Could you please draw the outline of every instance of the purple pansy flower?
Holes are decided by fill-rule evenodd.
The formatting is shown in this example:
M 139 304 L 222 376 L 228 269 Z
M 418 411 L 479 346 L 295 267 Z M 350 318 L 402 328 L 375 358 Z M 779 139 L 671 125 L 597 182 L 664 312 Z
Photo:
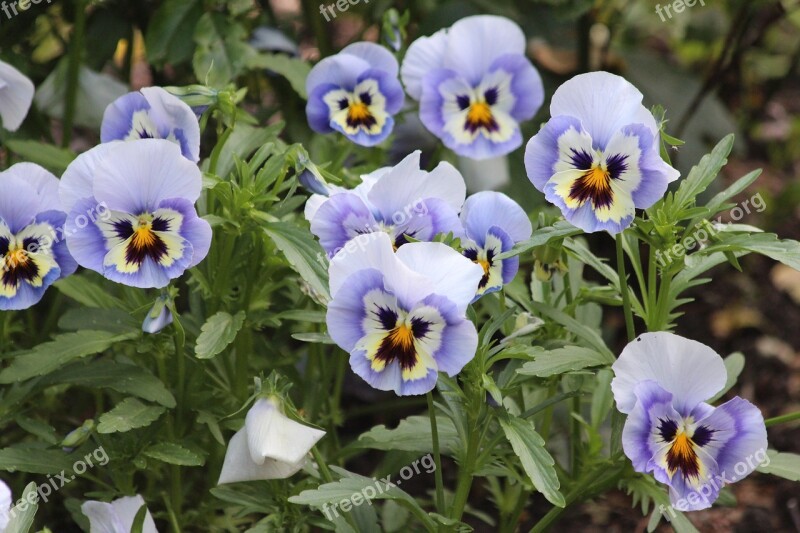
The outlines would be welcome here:
M 321 133 L 339 132 L 358 145 L 374 146 L 386 139 L 393 129 L 394 123 L 393 115 L 402 108 L 405 97 L 398 78 L 398 63 L 390 52 L 376 43 L 360 42 L 347 46 L 340 53 L 322 60 L 310 72 L 306 81 L 308 100 L 306 111 L 309 124 L 314 131 Z
M 476 299 L 487 293 L 498 291 L 506 284 L 513 280 L 519 268 L 519 258 L 515 257 L 499 260 L 497 256 L 510 250 L 516 243 L 529 239 L 532 233 L 532 228 L 529 217 L 517 203 L 503 193 L 486 191 L 469 196 L 466 201 L 461 216 L 467 238 L 462 240 L 463 255 L 482 267 L 483 273 L 476 295 Z
M 31 80 L 7 63 L 0 61 L 0 115 L 4 129 L 15 132 L 21 125 L 27 115 L 33 100 L 35 88 Z
M 101 139 L 103 143 L 118 140 L 126 141 L 152 138 L 169 140 L 179 145 L 182 153 L 186 158 L 195 163 L 199 161 L 200 143 L 200 132 L 197 116 L 191 107 L 161 87 L 149 87 L 125 95 L 112 102 L 105 110 L 101 128 Z
M 647 209 L 663 196 L 669 183 L 679 178 L 679 173 L 660 158 L 659 128 L 653 116 L 642 104 L 642 94 L 631 84 L 621 77 L 605 72 L 594 72 L 574 77 L 556 90 L 551 102 L 551 118 L 529 142 L 526 149 L 525 161 L 528 177 L 537 189 L 544 192 L 547 200 L 559 207 L 568 221 L 587 232 L 604 230 L 614 234 L 621 232 L 632 222 L 636 209 Z
M 28 308 L 40 301 L 48 287 L 58 280 L 75 272 L 77 264 L 71 256 L 63 239 L 63 229 L 66 216 L 61 207 L 58 194 L 59 180 L 40 166 L 30 163 L 19 163 L 0 173 L 0 310 L 19 310 Z
M 194 206 L 201 192 L 201 173 L 197 166 L 184 157 L 175 143 L 161 139 L 148 139 L 135 142 L 118 142 L 100 145 L 78 157 L 68 168 L 62 178 L 59 191 L 65 208 L 70 212 L 66 226 L 67 244 L 70 251 L 80 265 L 100 273 L 110 280 L 139 288 L 161 288 L 203 260 L 208 253 L 212 233 L 209 224 L 198 216 Z
M 330 291 L 332 296 L 326 319 L 329 333 L 337 345 L 349 353 L 352 370 L 376 389 L 393 391 L 399 395 L 417 395 L 429 392 L 435 385 L 440 370 L 454 377 L 473 357 L 477 347 L 478 337 L 474 324 L 465 318 L 466 309 L 474 296 L 483 273 L 482 269 L 443 243 L 420 242 L 405 244 L 395 254 L 390 237 L 383 232 L 358 236 L 330 261 Z
M 738 396 L 715 408 L 706 402 L 722 390 L 726 382 L 726 369 L 721 357 L 710 348 L 700 343 L 666 332 L 643 334 L 625 348 L 612 368 L 616 376 L 611 385 L 618 409 L 628 415 L 622 434 L 624 452 L 631 460 L 636 471 L 644 473 L 652 472 L 657 480 L 669 486 L 672 505 L 680 511 L 707 509 L 717 498 L 722 487 L 749 475 L 767 456 L 767 436 L 763 416 L 757 407 Z
M 485 159 L 507 154 L 523 144 L 519 123 L 532 118 L 544 102 L 544 90 L 540 76 L 525 55 L 526 39 L 520 27 L 510 20 L 502 17 L 481 15 L 464 18 L 448 29 L 441 30 L 430 37 L 418 38 L 410 47 L 403 61 L 401 73 L 408 94 L 420 103 L 420 117 L 425 126 L 457 154 L 475 159 Z
M 408 242 L 407 237 L 423 241 L 430 241 L 439 233 L 452 233 L 457 237 L 463 236 L 463 228 L 458 216 L 465 199 L 466 190 L 463 178 L 453 166 L 443 161 L 430 173 L 419 169 L 420 152 L 416 151 L 408 156 L 396 166 L 383 168 L 362 177 L 362 183 L 353 190 L 327 185 L 328 196 L 314 195 L 308 200 L 305 213 L 311 224 L 311 231 L 318 237 L 323 248 L 331 257 L 356 236 L 367 233 L 382 232 L 389 234 L 395 249 Z

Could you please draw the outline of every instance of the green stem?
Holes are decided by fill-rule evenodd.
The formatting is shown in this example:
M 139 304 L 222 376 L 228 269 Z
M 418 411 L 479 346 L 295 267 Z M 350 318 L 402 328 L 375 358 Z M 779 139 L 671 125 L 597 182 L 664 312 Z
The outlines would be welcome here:
M 645 300 L 643 292 L 643 302 L 645 305 L 645 311 L 648 318 L 648 330 L 652 330 L 650 327 L 650 319 L 653 311 L 656 307 L 657 301 L 657 278 L 656 251 L 655 247 L 650 246 L 649 254 L 648 273 L 648 282 L 646 287 L 642 287 L 642 290 L 647 292 Z
M 571 436 L 570 440 L 571 456 L 571 473 L 573 478 L 577 478 L 580 467 L 581 437 L 581 425 L 579 420 L 574 416 L 570 417 Z M 580 415 L 581 407 L 581 399 L 579 395 L 572 398 L 572 409 L 573 413 Z
M 617 271 L 619 279 L 620 290 L 623 302 L 623 306 L 628 340 L 631 341 L 635 338 L 636 334 L 631 308 L 630 294 L 625 271 L 623 243 L 623 234 L 619 232 L 616 236 Z
M 63 131 L 62 146 L 66 148 L 70 146 L 73 125 L 76 110 L 79 85 L 80 69 L 84 45 L 84 38 L 86 22 L 86 0 L 76 0 L 75 5 L 75 19 L 69 49 L 63 120 Z
M 765 420 L 765 425 L 768 427 L 798 420 L 800 420 L 800 411 L 793 413 L 787 414 Z
M 330 55 L 332 51 L 332 47 L 328 33 L 325 30 L 326 18 L 320 10 L 321 6 L 311 0 L 302 0 L 302 11 L 307 24 L 313 31 L 317 45 L 323 57 Z M 329 12 L 327 17 L 330 18 Z
M 442 513 L 444 509 L 444 500 L 443 477 L 441 467 L 442 463 L 441 461 L 440 448 L 437 424 L 432 392 L 427 392 L 427 400 L 431 429 L 434 458 L 436 467 L 435 474 L 436 496 L 436 506 L 437 512 Z
M 460 465 L 458 482 L 450 513 L 450 518 L 457 520 L 461 519 L 472 486 L 475 464 L 479 446 L 479 429 L 477 423 L 474 423 L 469 438 L 466 458 L 464 464 Z

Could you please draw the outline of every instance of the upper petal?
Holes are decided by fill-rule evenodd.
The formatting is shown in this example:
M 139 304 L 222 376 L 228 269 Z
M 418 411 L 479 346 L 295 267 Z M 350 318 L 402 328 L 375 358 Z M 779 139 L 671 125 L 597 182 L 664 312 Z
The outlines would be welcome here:
M 81 506 L 81 510 L 85 516 L 89 518 L 91 533 L 122 533 L 130 530 L 131 527 L 125 528 L 111 503 L 90 500 L 85 502 Z
M 62 175 L 59 185 L 59 194 L 62 207 L 65 212 L 70 212 L 76 203 L 81 200 L 93 196 L 93 190 L 94 172 L 96 167 L 112 148 L 123 141 L 114 141 L 100 144 L 89 150 L 79 155 L 69 165 Z
M 16 234 L 32 221 L 39 211 L 39 199 L 33 186 L 16 171 L 10 169 L 0 173 L 0 218 L 9 228 L 12 234 Z
M 348 90 L 352 90 L 355 86 L 360 75 L 370 67 L 369 63 L 359 57 L 349 54 L 338 54 L 323 59 L 312 68 L 306 80 L 306 88 L 309 95 L 320 85 L 327 84 Z
M 0 479 L 0 531 L 4 531 L 7 526 L 10 519 L 9 511 L 13 502 L 12 498 L 12 494 L 8 486 Z
M 288 463 L 267 459 L 261 465 L 253 462 L 248 448 L 247 429 L 243 428 L 233 436 L 229 442 L 218 484 L 222 484 L 256 480 L 285 479 L 297 472 L 304 466 L 305 459 L 298 463 Z
M 199 161 L 200 141 L 200 131 L 197 117 L 189 105 L 160 87 L 147 87 L 140 90 L 151 107 L 150 113 L 155 117 L 157 121 L 167 126 L 173 139 L 181 145 L 183 155 L 194 162 Z
M 465 313 L 467 307 L 474 297 L 483 274 L 483 269 L 478 265 L 443 243 L 427 242 L 416 242 L 403 245 L 397 251 L 397 258 L 413 271 L 425 276 L 433 283 L 434 293 L 446 297 L 455 304 L 460 313 Z
M 506 54 L 524 54 L 526 46 L 525 36 L 521 29 L 515 22 L 503 17 L 488 15 L 478 15 L 464 18 L 455 23 L 450 29 L 447 35 L 446 53 L 444 59 L 443 66 L 457 71 L 469 81 L 474 86 L 478 84 L 497 58 Z
M 21 125 L 28 113 L 34 96 L 35 87 L 32 81 L 12 66 L 0 60 L 0 115 L 3 121 L 3 127 L 10 131 L 16 131 Z
M 600 149 L 604 149 L 614 134 L 624 126 L 631 124 L 644 124 L 657 138 L 659 130 L 655 120 L 649 110 L 642 105 L 643 95 L 636 87 L 622 77 L 606 72 L 593 72 L 576 76 L 563 84 L 555 91 L 550 104 L 551 117 L 566 115 L 578 118 Z
M 528 216 L 520 205 L 503 193 L 487 191 L 474 194 L 467 198 L 461 216 L 468 237 L 482 245 L 487 233 L 492 226 L 501 228 L 515 242 L 520 242 L 529 239 L 532 233 L 532 226 Z
M 700 403 L 711 398 L 722 389 L 726 381 L 727 373 L 722 359 L 714 350 L 703 344 L 668 332 L 644 333 L 626 346 L 619 358 L 612 367 L 615 375 L 611 385 L 618 408 L 622 413 L 628 413 L 633 409 L 636 400 L 634 390 L 638 383 L 647 380 L 652 380 L 673 395 L 673 406 L 683 416 L 687 416 Z
M 422 91 L 422 80 L 428 72 L 442 67 L 447 46 L 447 30 L 443 29 L 428 37 L 420 37 L 411 44 L 404 57 L 401 69 L 401 76 L 407 92 L 414 99 L 419 101 Z
M 263 464 L 266 458 L 273 459 L 281 462 L 294 464 L 302 461 L 316 443 L 325 435 L 324 431 L 301 424 L 288 418 L 281 412 L 274 401 L 262 398 L 258 400 L 248 412 L 246 419 L 246 426 L 248 443 L 251 459 L 258 464 Z
M 382 213 L 384 220 L 390 221 L 394 215 L 399 216 L 418 205 L 420 201 L 432 198 L 442 199 L 457 212 L 461 210 L 466 194 L 466 186 L 462 176 L 450 163 L 442 162 L 430 173 L 420 170 L 420 151 L 415 151 L 381 177 L 367 194 L 369 201 Z
M 108 150 L 95 169 L 93 187 L 94 197 L 100 202 L 106 202 L 111 210 L 118 210 L 133 214 L 154 210 L 164 200 L 175 198 L 183 198 L 193 203 L 199 198 L 202 184 L 201 172 L 197 166 L 181 155 L 180 149 L 175 143 L 161 139 L 143 139 L 138 141 L 120 143 Z
M 137 495 L 132 497 L 124 497 L 116 500 L 111 503 L 113 509 L 119 518 L 121 523 L 125 529 L 122 531 L 130 531 L 133 525 L 136 515 L 145 502 L 141 495 Z M 155 524 L 149 510 L 146 511 L 144 522 L 142 530 L 143 533 L 158 533 Z
M 374 43 L 365 41 L 351 44 L 341 50 L 340 54 L 348 54 L 360 58 L 369 64 L 371 68 L 379 69 L 384 71 L 392 77 L 397 77 L 399 69 L 398 63 L 395 57 L 384 47 Z

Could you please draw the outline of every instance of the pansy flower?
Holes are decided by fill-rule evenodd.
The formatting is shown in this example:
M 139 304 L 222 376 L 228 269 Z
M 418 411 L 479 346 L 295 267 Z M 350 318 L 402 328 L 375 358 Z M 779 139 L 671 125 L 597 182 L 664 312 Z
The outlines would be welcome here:
M 443 161 L 430 173 L 420 169 L 420 152 L 416 151 L 408 156 L 396 166 L 383 168 L 363 177 L 363 183 L 352 190 L 328 186 L 329 197 L 315 195 L 310 198 L 306 207 L 306 216 L 310 222 L 312 233 L 318 237 L 323 248 L 332 256 L 356 236 L 367 233 L 381 232 L 389 234 L 394 247 L 398 248 L 408 241 L 407 237 L 422 241 L 430 241 L 439 233 L 452 233 L 457 237 L 463 236 L 463 228 L 458 217 L 466 195 L 464 179 L 453 166 Z
M 551 102 L 551 118 L 529 142 L 526 149 L 525 161 L 528 177 L 537 189 L 544 192 L 547 200 L 559 207 L 568 221 L 587 232 L 604 230 L 614 234 L 621 232 L 632 222 L 636 209 L 647 209 L 663 196 L 669 183 L 677 179 L 680 174 L 660 158 L 659 129 L 653 116 L 642 104 L 642 94 L 631 84 L 621 77 L 605 72 L 595 72 L 574 77 L 556 90 Z
M 10 513 L 11 507 L 13 503 L 11 489 L 0 479 L 0 532 L 4 532 L 9 524 L 11 518 Z
M 180 148 L 172 142 L 161 139 L 148 139 L 135 142 L 118 142 L 101 145 L 81 155 L 69 166 L 61 180 L 60 191 L 62 202 L 69 213 L 66 226 L 67 244 L 70 251 L 80 265 L 97 272 L 109 279 L 126 285 L 143 288 L 161 288 L 203 260 L 208 253 L 212 233 L 208 223 L 197 216 L 194 204 L 201 192 L 201 173 L 197 166 L 181 155 Z
M 483 275 L 479 284 L 476 299 L 487 293 L 498 291 L 506 284 L 513 280 L 519 268 L 519 258 L 515 257 L 499 260 L 497 256 L 510 250 L 516 243 L 529 239 L 532 233 L 532 228 L 529 217 L 517 203 L 504 194 L 498 192 L 484 191 L 470 196 L 466 201 L 461 216 L 467 239 L 462 240 L 463 255 L 482 267 Z
M 395 253 L 389 236 L 384 233 L 374 233 L 357 237 L 332 259 L 329 271 L 332 300 L 329 304 L 326 319 L 329 333 L 336 344 L 350 354 L 350 364 L 354 372 L 375 388 L 394 392 L 399 395 L 417 395 L 429 392 L 435 386 L 439 370 L 453 377 L 472 359 L 476 351 L 478 339 L 475 327 L 464 315 L 476 292 L 484 270 L 443 243 L 417 242 L 404 245 Z
M 74 273 L 78 265 L 71 256 L 63 239 L 63 231 L 66 215 L 62 210 L 58 194 L 59 180 L 40 166 L 30 163 L 18 163 L 0 174 L 0 310 L 19 310 L 28 308 L 40 301 L 48 287 L 57 280 Z
M 244 427 L 233 436 L 228 446 L 218 484 L 232 483 L 244 481 L 288 478 L 300 470 L 305 464 L 309 453 L 313 446 L 324 436 L 326 432 L 300 423 L 289 418 L 282 412 L 279 402 L 274 398 L 262 398 L 255 402 L 247 414 Z
M 27 115 L 33 100 L 35 88 L 31 80 L 7 63 L 0 61 L 0 113 L 3 128 L 10 131 L 16 131 L 21 125 Z
M 146 503 L 141 495 L 128 497 L 120 498 L 110 503 L 91 500 L 84 502 L 81 506 L 81 511 L 89 520 L 91 533 L 127 533 L 131 531 L 137 514 Z M 158 533 L 155 523 L 149 510 L 146 509 L 141 531 L 145 533 Z
M 375 146 L 388 137 L 394 126 L 394 115 L 403 107 L 404 94 L 398 78 L 398 63 L 389 51 L 377 44 L 366 42 L 359 42 L 347 46 L 340 53 L 322 60 L 310 72 L 306 81 L 308 98 L 306 113 L 310 127 L 315 131 L 323 134 L 338 131 L 357 144 L 365 146 Z
M 669 486 L 672 505 L 680 511 L 707 509 L 717 498 L 722 487 L 749 475 L 767 456 L 767 436 L 763 416 L 757 407 L 738 396 L 717 407 L 705 403 L 722 390 L 726 382 L 726 369 L 721 357 L 710 348 L 700 343 L 666 332 L 643 334 L 627 346 L 612 367 L 615 377 L 611 385 L 618 409 L 628 415 L 622 434 L 624 452 L 631 460 L 636 471 L 644 473 L 652 472 L 657 480 Z
M 544 90 L 540 76 L 525 55 L 526 39 L 520 27 L 512 21 L 502 17 L 482 15 L 464 18 L 448 29 L 441 30 L 430 37 L 418 38 L 410 47 L 403 61 L 401 73 L 408 94 L 420 103 L 420 117 L 425 126 L 457 154 L 475 159 L 485 159 L 507 154 L 523 144 L 519 123 L 532 118 L 544 102 Z
M 191 107 L 161 87 L 149 87 L 124 95 L 113 102 L 106 108 L 101 127 L 101 139 L 103 143 L 118 140 L 126 141 L 152 138 L 169 140 L 179 145 L 184 156 L 192 162 L 199 162 L 200 142 L 200 133 L 198 119 Z

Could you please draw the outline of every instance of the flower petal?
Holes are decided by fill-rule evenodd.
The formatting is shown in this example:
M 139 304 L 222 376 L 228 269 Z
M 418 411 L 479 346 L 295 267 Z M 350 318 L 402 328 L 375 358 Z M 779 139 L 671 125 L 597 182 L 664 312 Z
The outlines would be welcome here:
M 411 270 L 424 276 L 433 282 L 433 293 L 443 296 L 453 302 L 460 313 L 465 313 L 467 307 L 473 299 L 477 291 L 478 285 L 483 275 L 483 269 L 459 253 L 443 243 L 427 242 L 413 242 L 399 248 L 396 254 L 398 259 Z
M 94 172 L 98 164 L 108 153 L 114 147 L 123 141 L 113 141 L 100 144 L 89 150 L 79 155 L 69 165 L 62 175 L 59 185 L 59 194 L 62 207 L 65 212 L 69 213 L 77 202 L 85 198 L 92 197 L 93 193 Z
M 305 458 L 313 446 L 324 436 L 325 432 L 302 424 L 290 419 L 283 414 L 272 400 L 262 398 L 255 402 L 246 415 L 246 428 L 250 458 L 257 464 L 263 464 L 267 458 L 286 463 L 294 464 L 299 463 Z
M 398 77 L 399 66 L 395 56 L 382 46 L 371 42 L 362 41 L 350 44 L 340 51 L 341 54 L 348 54 L 359 58 L 365 61 L 371 68 L 381 70 L 385 72 L 390 76 L 394 78 Z
M 401 69 L 401 76 L 407 92 L 414 100 L 420 100 L 422 92 L 422 80 L 431 71 L 442 68 L 447 47 L 447 30 L 443 29 L 428 37 L 420 37 L 411 44 L 404 57 Z
M 0 115 L 5 129 L 13 132 L 19 128 L 27 115 L 33 100 L 35 89 L 33 82 L 15 68 L 7 63 L 0 61 Z
M 248 447 L 247 430 L 243 428 L 233 436 L 229 442 L 218 484 L 222 484 L 257 480 L 284 479 L 290 477 L 303 468 L 306 461 L 305 458 L 298 463 L 293 464 L 267 459 L 261 465 L 252 461 Z
M 145 505 L 145 501 L 140 494 L 133 497 L 124 497 L 116 500 L 111 503 L 112 508 L 119 518 L 124 529 L 120 531 L 130 531 L 133 525 L 135 518 L 141 507 Z M 142 531 L 144 533 L 158 533 L 155 524 L 149 510 L 146 510 Z
M 684 338 L 668 332 L 644 333 L 627 345 L 618 359 L 612 366 L 615 376 L 611 384 L 618 409 L 624 413 L 630 413 L 636 403 L 635 388 L 641 381 L 652 380 L 673 396 L 673 406 L 683 416 L 688 416 L 695 407 L 702 402 L 709 399 L 722 389 L 726 381 L 727 374 L 722 358 L 709 347 L 696 341 Z
M 528 216 L 520 205 L 503 193 L 488 191 L 474 194 L 467 198 L 461 216 L 468 237 L 483 246 L 486 235 L 490 228 L 494 226 L 502 229 L 515 243 L 530 239 L 532 232 L 532 226 Z

